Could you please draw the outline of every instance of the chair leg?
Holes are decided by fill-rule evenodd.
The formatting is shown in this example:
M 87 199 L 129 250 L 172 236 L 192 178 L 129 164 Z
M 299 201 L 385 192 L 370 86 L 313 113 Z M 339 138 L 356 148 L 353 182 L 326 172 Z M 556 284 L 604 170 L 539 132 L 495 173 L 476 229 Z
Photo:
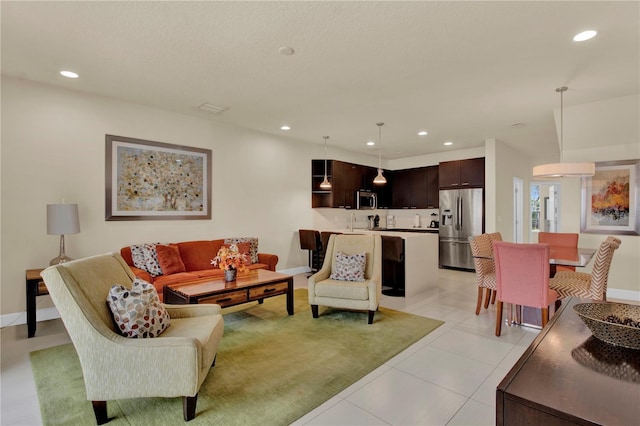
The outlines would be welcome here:
M 498 299 L 496 306 L 496 329 L 495 333 L 498 338 L 501 334 L 502 316 L 502 314 L 503 302 L 499 300 Z
M 313 318 L 318 318 L 318 305 L 311 305 L 311 309 Z
M 197 401 L 197 394 L 192 397 L 187 396 L 183 396 L 183 413 L 184 421 L 189 421 L 195 418 L 196 405 Z
M 372 310 L 368 311 L 368 324 L 372 324 L 373 322 L 375 311 L 370 311 Z
M 475 314 L 478 316 L 481 308 L 483 297 L 483 287 L 478 287 L 478 291 L 477 302 L 476 310 Z
M 107 401 L 92 401 L 93 410 L 94 412 L 97 424 L 100 425 L 107 423 L 109 420 L 107 413 Z
M 542 323 L 542 327 L 546 326 L 547 323 L 549 319 L 549 311 L 548 307 L 546 307 L 541 309 Z
M 492 290 L 491 304 L 495 304 L 497 292 L 497 290 Z
M 487 309 L 489 305 L 491 297 L 491 294 L 492 290 L 488 288 L 486 288 L 485 291 L 486 298 L 484 302 L 484 308 Z

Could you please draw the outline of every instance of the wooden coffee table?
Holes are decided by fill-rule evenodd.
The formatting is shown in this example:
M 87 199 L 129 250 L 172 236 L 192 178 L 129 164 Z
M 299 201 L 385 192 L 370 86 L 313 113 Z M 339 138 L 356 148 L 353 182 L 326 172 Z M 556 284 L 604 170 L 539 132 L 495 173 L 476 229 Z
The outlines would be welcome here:
M 293 300 L 293 276 L 283 274 L 267 270 L 260 269 L 242 273 L 238 272 L 236 281 L 226 282 L 222 279 L 211 280 L 170 285 L 165 285 L 163 291 L 164 303 L 171 304 L 194 304 L 207 303 L 218 304 L 222 307 L 226 307 L 254 301 L 261 303 L 266 298 L 282 294 L 286 294 L 287 311 L 289 315 L 294 315 Z

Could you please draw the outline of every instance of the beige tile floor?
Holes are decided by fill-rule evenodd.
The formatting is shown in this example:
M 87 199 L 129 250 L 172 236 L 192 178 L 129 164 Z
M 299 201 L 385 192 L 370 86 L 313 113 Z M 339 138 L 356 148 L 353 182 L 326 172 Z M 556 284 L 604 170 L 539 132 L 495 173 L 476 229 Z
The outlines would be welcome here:
M 501 338 L 495 337 L 495 308 L 491 306 L 476 317 L 474 313 L 477 290 L 474 273 L 440 269 L 438 286 L 420 295 L 408 299 L 383 296 L 382 306 L 442 320 L 445 324 L 334 397 L 296 421 L 295 425 L 495 425 L 495 388 L 536 336 L 539 331 L 523 327 L 504 327 Z M 0 425 L 42 425 L 36 391 L 29 360 L 29 352 L 70 342 L 60 320 L 38 322 L 36 337 L 27 340 L 26 325 L 7 327 L 0 332 L 1 356 L 1 384 Z M 295 282 L 297 287 L 306 286 L 305 275 L 297 275 Z

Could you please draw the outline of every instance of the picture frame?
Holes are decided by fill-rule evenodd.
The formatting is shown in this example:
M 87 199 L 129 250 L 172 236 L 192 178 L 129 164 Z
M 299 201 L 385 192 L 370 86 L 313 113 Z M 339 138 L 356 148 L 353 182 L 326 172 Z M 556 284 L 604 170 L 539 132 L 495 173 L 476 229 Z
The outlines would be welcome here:
M 582 178 L 582 184 L 581 233 L 588 233 L 617 235 L 640 235 L 640 159 L 603 162 L 597 162 L 594 176 Z
M 211 191 L 212 175 L 211 164 L 212 154 L 210 150 L 106 134 L 105 166 L 105 221 L 145 220 L 182 220 L 211 219 Z

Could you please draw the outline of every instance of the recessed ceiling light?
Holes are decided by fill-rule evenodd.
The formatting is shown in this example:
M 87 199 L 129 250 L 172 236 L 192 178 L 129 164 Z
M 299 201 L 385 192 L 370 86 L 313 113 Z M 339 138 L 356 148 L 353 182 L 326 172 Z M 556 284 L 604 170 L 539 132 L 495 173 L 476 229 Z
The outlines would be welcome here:
M 573 37 L 573 41 L 579 42 L 588 40 L 596 36 L 597 35 L 597 31 L 593 30 L 589 30 L 581 32 Z
M 215 114 L 219 114 L 227 110 L 229 108 L 227 107 L 219 106 L 209 103 L 204 103 L 197 107 L 199 109 L 203 111 Z
M 443 143 L 445 144 L 443 145 L 448 146 L 453 145 L 453 142 L 449 141 Z
M 282 130 L 289 130 L 291 129 L 290 126 L 286 125 L 284 125 L 279 128 Z
M 369 141 L 365 143 L 367 144 L 365 145 L 370 146 L 375 146 L 375 142 L 371 141 Z
M 293 55 L 295 51 L 294 50 L 292 47 L 287 46 L 283 46 L 279 48 L 279 52 L 281 55 L 288 56 Z
M 76 73 L 71 71 L 65 70 L 61 71 L 60 70 L 60 74 L 68 78 L 77 78 L 80 76 Z
M 421 131 L 417 133 L 419 134 L 417 135 L 421 136 L 425 136 L 429 133 L 426 131 Z

